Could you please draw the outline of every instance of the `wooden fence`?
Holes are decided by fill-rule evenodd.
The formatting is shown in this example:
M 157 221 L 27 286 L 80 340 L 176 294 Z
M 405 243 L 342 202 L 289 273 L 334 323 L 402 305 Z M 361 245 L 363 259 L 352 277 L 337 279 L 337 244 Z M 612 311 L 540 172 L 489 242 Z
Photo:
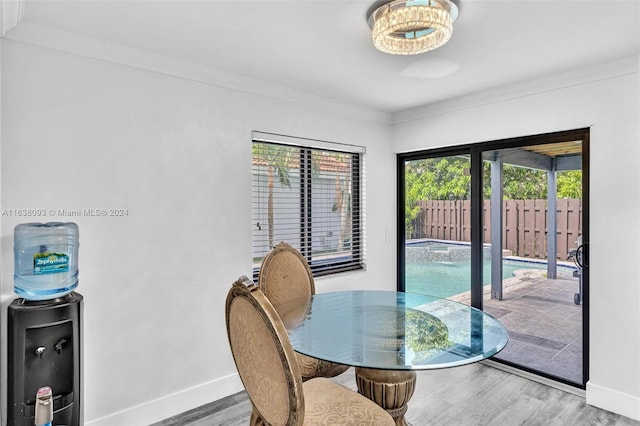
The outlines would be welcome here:
M 546 236 L 547 232 L 546 200 L 504 200 L 503 205 L 503 249 L 509 250 L 516 256 L 539 258 L 547 258 Z M 427 238 L 457 241 L 470 241 L 471 206 L 469 200 L 451 201 L 443 200 L 421 201 L 419 214 L 414 221 L 412 238 Z M 565 260 L 568 251 L 577 248 L 576 240 L 582 232 L 582 199 L 557 199 L 557 249 L 558 259 Z M 483 235 L 484 243 L 490 243 L 491 229 L 491 213 L 489 200 L 484 200 Z

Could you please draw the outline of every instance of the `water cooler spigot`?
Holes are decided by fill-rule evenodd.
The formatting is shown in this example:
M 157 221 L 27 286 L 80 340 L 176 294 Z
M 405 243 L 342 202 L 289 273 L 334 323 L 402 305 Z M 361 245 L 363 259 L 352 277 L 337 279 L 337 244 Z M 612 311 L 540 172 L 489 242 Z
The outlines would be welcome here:
M 51 426 L 53 418 L 53 401 L 52 392 L 51 388 L 47 386 L 39 389 L 36 394 L 35 417 L 35 426 Z

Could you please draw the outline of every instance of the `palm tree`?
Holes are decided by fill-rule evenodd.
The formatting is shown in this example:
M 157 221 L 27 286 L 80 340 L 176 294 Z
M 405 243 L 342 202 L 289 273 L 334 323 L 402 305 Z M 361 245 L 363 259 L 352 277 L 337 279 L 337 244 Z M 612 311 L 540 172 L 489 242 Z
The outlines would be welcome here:
M 291 187 L 291 182 L 289 172 L 293 161 L 296 157 L 295 154 L 299 151 L 295 148 L 271 144 L 253 143 L 252 148 L 253 158 L 261 160 L 267 168 L 267 189 L 268 187 L 267 205 L 268 239 L 270 248 L 274 247 L 274 217 L 273 194 L 275 177 L 277 177 L 280 185 L 284 186 Z
M 351 177 L 348 173 L 343 176 L 336 170 L 335 179 L 335 198 L 332 210 L 334 212 L 340 212 L 340 230 L 338 242 L 338 250 L 344 249 L 346 243 L 351 241 L 351 231 L 350 227 L 351 211 Z

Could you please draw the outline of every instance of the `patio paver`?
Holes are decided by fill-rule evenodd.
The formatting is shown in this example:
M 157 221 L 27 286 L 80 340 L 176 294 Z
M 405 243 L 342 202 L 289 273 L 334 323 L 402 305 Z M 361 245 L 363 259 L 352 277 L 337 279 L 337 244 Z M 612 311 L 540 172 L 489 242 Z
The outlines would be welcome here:
M 558 279 L 546 279 L 545 271 L 527 270 L 515 277 L 503 280 L 503 300 L 494 300 L 490 298 L 490 290 L 486 288 L 483 299 L 484 310 L 500 320 L 508 328 L 510 340 L 506 348 L 494 357 L 527 367 L 578 384 L 582 384 L 582 305 L 574 304 L 574 295 L 579 290 L 579 279 L 560 273 Z M 466 292 L 450 298 L 468 304 L 470 303 L 470 293 Z

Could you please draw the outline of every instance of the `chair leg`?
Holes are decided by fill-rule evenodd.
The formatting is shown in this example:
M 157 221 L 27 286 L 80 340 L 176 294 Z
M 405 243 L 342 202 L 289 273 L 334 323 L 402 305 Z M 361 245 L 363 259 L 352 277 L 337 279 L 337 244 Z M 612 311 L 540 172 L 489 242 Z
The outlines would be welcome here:
M 265 422 L 255 409 L 254 407 L 252 410 L 250 421 L 250 426 L 265 426 Z

